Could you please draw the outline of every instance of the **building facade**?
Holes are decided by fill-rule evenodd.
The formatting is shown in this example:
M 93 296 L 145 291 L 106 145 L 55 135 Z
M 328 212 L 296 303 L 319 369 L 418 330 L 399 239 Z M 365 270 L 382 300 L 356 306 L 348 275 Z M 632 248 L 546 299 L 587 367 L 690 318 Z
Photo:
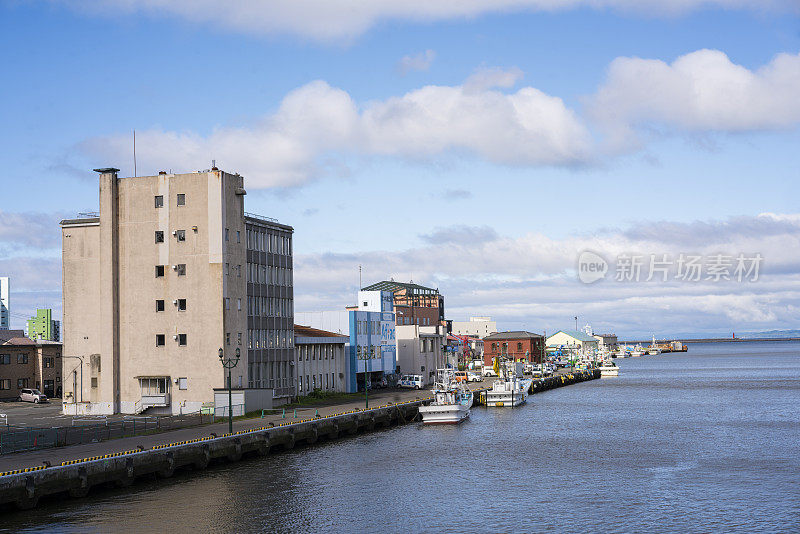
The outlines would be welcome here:
M 26 326 L 26 335 L 31 339 L 35 340 L 60 341 L 60 321 L 56 321 L 52 319 L 52 309 L 37 309 L 37 314 L 29 319 Z
M 316 390 L 327 392 L 346 392 L 348 388 L 348 376 L 349 360 L 346 356 L 346 348 L 349 340 L 348 336 L 300 325 L 294 325 L 294 334 L 295 338 L 294 349 L 295 358 L 293 368 L 297 396 L 305 396 Z
M 272 284 L 248 284 L 248 258 L 254 257 L 246 239 L 248 228 L 262 225 L 244 213 L 244 178 L 215 169 L 192 173 L 120 178 L 115 168 L 100 169 L 99 214 L 62 221 L 64 344 L 65 353 L 80 359 L 83 381 L 65 381 L 64 413 L 192 413 L 214 399 L 213 389 L 225 387 L 227 373 L 220 364 L 219 350 L 227 357 L 241 356 L 232 373 L 232 386 L 240 390 L 248 387 L 255 357 L 248 348 L 249 317 L 247 297 Z M 286 336 L 270 331 L 266 336 L 283 345 L 281 358 L 290 355 L 291 325 Z M 282 245 L 288 254 L 291 265 L 291 242 Z M 269 349 L 257 356 L 269 360 Z M 65 359 L 64 370 L 75 365 Z M 281 228 L 281 233 L 290 233 L 290 227 Z M 273 265 L 269 259 L 260 265 Z M 264 397 L 263 391 L 253 397 Z
M 592 351 L 598 349 L 598 340 L 585 332 L 574 330 L 561 330 L 547 338 L 547 347 L 562 347 L 575 350 Z
M 544 336 L 526 331 L 509 331 L 492 334 L 483 338 L 484 348 L 484 365 L 492 366 L 494 358 L 498 357 L 515 361 L 522 360 L 533 363 L 543 363 L 545 356 Z
M 598 341 L 598 348 L 604 348 L 612 352 L 618 350 L 619 346 L 617 335 L 609 333 L 610 334 L 595 334 L 591 335 Z
M 362 288 L 362 291 L 388 291 L 392 293 L 396 318 L 396 325 L 408 325 L 433 326 L 444 324 L 445 319 L 444 304 L 444 298 L 437 289 L 428 288 L 411 282 L 407 283 L 397 282 L 391 280 L 378 282 L 369 286 Z M 361 301 L 357 307 L 361 309 Z
M 450 334 L 472 336 L 482 339 L 489 335 L 497 332 L 497 325 L 496 321 L 492 321 L 490 317 L 470 317 L 469 321 L 452 321 Z
M 8 277 L 0 277 L 0 330 L 4 330 L 10 329 L 10 282 Z
M 366 384 L 371 384 L 381 380 L 385 375 L 396 372 L 397 362 L 397 351 L 395 331 L 395 318 L 391 293 L 376 291 L 361 292 L 359 294 L 360 304 L 366 309 L 349 309 L 342 311 L 307 312 L 294 314 L 296 322 L 314 328 L 348 336 L 347 351 L 347 364 L 343 369 L 346 392 L 362 391 Z
M 60 343 L 47 341 L 34 341 L 29 338 L 20 330 L 2 330 L 0 334 L 0 399 L 13 400 L 18 398 L 22 388 L 37 388 L 49 398 L 61 397 L 63 387 L 62 380 L 62 347 Z
M 434 384 L 436 374 L 436 370 L 449 364 L 454 367 L 457 363 L 457 356 L 453 355 L 452 361 L 448 361 L 447 356 L 443 349 L 446 335 L 443 326 L 424 327 L 417 325 L 396 326 L 398 373 L 403 374 L 417 374 L 422 376 L 424 385 Z
M 274 404 L 285 404 L 295 395 L 294 374 L 290 366 L 294 360 L 294 326 L 292 228 L 278 223 L 275 219 L 245 213 L 247 248 L 247 305 L 248 345 L 247 358 L 248 388 L 269 388 L 273 390 Z

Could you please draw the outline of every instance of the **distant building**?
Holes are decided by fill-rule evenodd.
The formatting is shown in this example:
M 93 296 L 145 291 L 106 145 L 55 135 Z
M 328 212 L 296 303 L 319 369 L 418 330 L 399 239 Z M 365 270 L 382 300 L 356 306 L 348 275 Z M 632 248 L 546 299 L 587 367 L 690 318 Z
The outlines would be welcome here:
M 491 317 L 470 317 L 470 321 L 452 321 L 450 332 L 455 335 L 465 335 L 474 336 L 482 339 L 489 335 L 497 332 L 497 322 L 491 320 Z
M 598 348 L 605 348 L 610 351 L 616 351 L 619 347 L 617 335 L 615 334 L 594 334 L 592 335 L 598 342 Z
M 418 374 L 422 376 L 424 385 L 434 384 L 436 369 L 443 368 L 447 363 L 455 367 L 456 357 L 449 363 L 443 350 L 445 335 L 443 326 L 437 326 L 425 327 L 417 325 L 396 326 L 397 334 L 397 361 L 400 374 Z
M 66 413 L 112 414 L 141 412 L 171 414 L 200 411 L 204 403 L 216 400 L 214 390 L 225 388 L 227 373 L 219 362 L 218 351 L 231 358 L 239 353 L 239 362 L 232 370 L 232 384 L 247 410 L 268 408 L 293 396 L 293 345 L 292 228 L 269 218 L 244 213 L 244 178 L 216 169 L 183 174 L 160 173 L 154 176 L 118 177 L 117 169 L 107 168 L 99 171 L 99 213 L 62 221 L 64 353 L 82 358 L 83 381 L 67 380 L 64 387 L 71 400 L 63 405 Z M 76 361 L 64 359 L 64 374 L 70 373 Z
M 430 326 L 441 325 L 445 322 L 444 303 L 444 298 L 437 289 L 425 287 L 411 282 L 407 283 L 397 282 L 392 280 L 379 282 L 363 288 L 362 291 L 390 291 L 393 295 L 396 325 L 409 325 Z M 363 305 L 359 301 L 358 309 Z
M 0 277 L 0 330 L 10 329 L 10 285 L 8 277 Z
M 294 375 L 297 396 L 304 396 L 318 389 L 325 392 L 346 392 L 348 385 L 345 380 L 348 375 L 349 362 L 345 352 L 349 336 L 294 324 L 295 348 Z
M 33 340 L 60 341 L 60 321 L 52 320 L 52 309 L 37 309 L 37 314 L 28 320 L 26 326 L 26 336 Z
M 391 293 L 376 291 L 360 291 L 359 295 L 360 303 L 363 307 L 351 307 L 342 311 L 302 312 L 295 313 L 295 321 L 299 324 L 308 325 L 313 328 L 348 336 L 348 343 L 346 348 L 347 365 L 342 368 L 345 392 L 355 392 L 363 389 L 365 382 L 374 383 L 381 380 L 385 375 L 395 372 L 397 364 L 397 349 L 395 339 L 395 315 L 393 311 L 394 304 Z
M 585 332 L 574 330 L 561 330 L 547 338 L 547 347 L 564 347 L 578 350 L 589 351 L 598 349 L 598 340 Z
M 1 330 L 0 335 L 0 399 L 15 399 L 19 397 L 20 390 L 26 388 L 33 388 L 38 389 L 50 398 L 56 398 L 62 396 L 62 347 L 61 343 L 41 340 L 35 341 L 25 336 L 23 330 Z
M 530 362 L 542 363 L 545 351 L 544 344 L 544 336 L 535 333 L 524 331 L 506 331 L 492 334 L 483 338 L 484 350 L 484 365 L 491 366 L 495 357 L 500 357 L 515 361 L 524 360 Z

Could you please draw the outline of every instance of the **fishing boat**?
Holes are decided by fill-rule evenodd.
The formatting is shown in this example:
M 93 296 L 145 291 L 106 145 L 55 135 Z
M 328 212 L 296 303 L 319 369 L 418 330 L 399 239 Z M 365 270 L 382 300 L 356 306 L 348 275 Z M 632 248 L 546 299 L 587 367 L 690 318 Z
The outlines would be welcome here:
M 500 378 L 494 381 L 491 389 L 485 392 L 485 403 L 487 407 L 514 407 L 524 404 L 527 400 L 532 380 L 530 379 L 521 378 L 522 374 L 512 367 L 503 366 Z
M 462 382 L 456 381 L 454 369 L 439 369 L 433 390 L 434 400 L 428 405 L 419 406 L 419 412 L 422 416 L 423 424 L 457 424 L 470 416 L 470 409 L 473 403 L 473 392 Z
M 601 378 L 609 377 L 618 376 L 619 372 L 619 367 L 615 365 L 612 361 L 608 360 L 603 362 L 598 368 L 601 372 Z
M 630 356 L 633 357 L 639 357 L 646 353 L 641 345 L 641 344 L 637 344 L 631 351 L 630 349 Z

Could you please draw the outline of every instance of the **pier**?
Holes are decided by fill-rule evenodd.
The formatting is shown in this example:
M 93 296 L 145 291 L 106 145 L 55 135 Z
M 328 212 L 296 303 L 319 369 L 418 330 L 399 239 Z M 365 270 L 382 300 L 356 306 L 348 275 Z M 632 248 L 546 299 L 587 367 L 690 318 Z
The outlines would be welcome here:
M 41 499 L 56 495 L 67 495 L 74 498 L 85 497 L 94 486 L 128 487 L 141 477 L 171 478 L 177 470 L 201 471 L 216 462 L 235 462 L 247 457 L 260 456 L 301 446 L 310 446 L 316 443 L 416 421 L 419 406 L 433 400 L 426 392 L 405 392 L 416 397 L 410 400 L 380 404 L 370 409 L 353 408 L 338 412 L 336 407 L 299 419 L 254 419 L 237 422 L 238 430 L 232 433 L 209 433 L 212 427 L 191 428 L 160 434 L 133 437 L 97 443 L 15 454 L 2 458 L 0 477 L 0 506 L 10 505 L 23 510 L 36 507 Z M 570 372 L 535 380 L 531 384 L 530 393 L 536 393 L 601 377 L 600 372 L 595 370 Z M 475 387 L 477 405 L 488 387 Z M 31 465 L 33 458 L 39 458 L 38 463 Z M 92 455 L 83 456 L 87 451 Z

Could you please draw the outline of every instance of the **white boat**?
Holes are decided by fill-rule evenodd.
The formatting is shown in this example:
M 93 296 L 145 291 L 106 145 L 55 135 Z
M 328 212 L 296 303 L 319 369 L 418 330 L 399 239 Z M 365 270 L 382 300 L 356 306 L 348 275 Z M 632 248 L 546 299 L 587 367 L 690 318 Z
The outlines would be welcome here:
M 609 361 L 604 361 L 598 368 L 601 372 L 601 378 L 616 376 L 618 376 L 619 372 L 619 367 L 614 364 L 613 362 Z
M 645 352 L 643 348 L 640 344 L 637 344 L 630 352 L 631 357 L 639 357 L 646 353 Z
M 525 403 L 527 399 L 532 381 L 532 379 L 519 378 L 520 375 L 504 366 L 500 379 L 494 381 L 491 389 L 485 392 L 485 401 L 487 407 L 513 407 L 521 405 Z
M 438 369 L 437 378 L 433 388 L 434 400 L 428 405 L 419 406 L 419 411 L 422 416 L 424 424 L 458 424 L 470 415 L 470 409 L 473 403 L 473 394 L 465 384 L 455 380 L 454 369 Z
M 652 355 L 657 355 L 662 353 L 661 349 L 657 346 L 655 341 L 655 337 L 653 336 L 652 342 L 651 346 L 647 348 L 647 354 Z

